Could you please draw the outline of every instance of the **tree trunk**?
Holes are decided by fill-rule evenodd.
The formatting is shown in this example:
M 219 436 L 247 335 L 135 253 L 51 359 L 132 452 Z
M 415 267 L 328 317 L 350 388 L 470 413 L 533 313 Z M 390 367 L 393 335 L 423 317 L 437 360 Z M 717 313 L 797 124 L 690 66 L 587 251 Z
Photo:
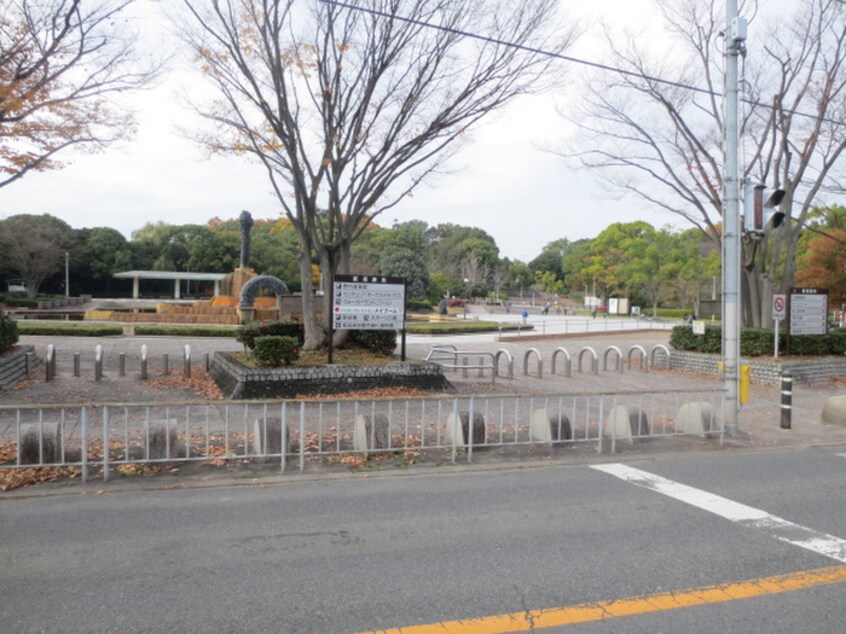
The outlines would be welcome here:
M 310 249 L 306 246 L 308 241 L 301 238 L 301 248 L 297 259 L 300 272 L 302 291 L 302 304 L 304 331 L 304 339 L 303 350 L 310 350 L 318 349 L 323 344 L 324 338 L 323 330 L 315 315 L 315 300 L 311 277 L 311 264 Z

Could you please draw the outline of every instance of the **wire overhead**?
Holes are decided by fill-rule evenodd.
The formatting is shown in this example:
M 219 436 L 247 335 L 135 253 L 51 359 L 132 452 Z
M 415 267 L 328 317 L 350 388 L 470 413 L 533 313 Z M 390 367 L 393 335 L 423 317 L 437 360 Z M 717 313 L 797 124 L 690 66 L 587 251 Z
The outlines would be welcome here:
M 513 48 L 588 67 L 688 90 L 693 92 L 710 96 L 723 97 L 723 93 L 706 88 L 695 86 L 610 65 L 553 52 L 455 28 L 435 24 L 422 20 L 406 17 L 375 9 L 337 0 L 320 0 L 322 3 L 416 25 L 502 46 Z M 840 126 L 845 122 L 795 110 L 794 115 L 833 124 Z M 773 105 L 750 99 L 746 98 L 740 100 L 748 104 L 773 110 Z

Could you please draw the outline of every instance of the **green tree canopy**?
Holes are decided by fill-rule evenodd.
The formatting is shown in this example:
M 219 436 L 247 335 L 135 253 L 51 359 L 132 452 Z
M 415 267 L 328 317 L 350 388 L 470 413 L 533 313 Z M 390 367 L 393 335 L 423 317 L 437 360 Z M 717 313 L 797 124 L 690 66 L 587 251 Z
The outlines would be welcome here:
M 66 251 L 75 250 L 73 229 L 66 223 L 60 219 L 47 214 L 38 215 L 22 214 L 12 216 L 0 222 L 0 261 L 4 269 L 20 277 L 26 282 L 28 295 L 34 297 L 46 279 L 60 270 L 63 265 Z

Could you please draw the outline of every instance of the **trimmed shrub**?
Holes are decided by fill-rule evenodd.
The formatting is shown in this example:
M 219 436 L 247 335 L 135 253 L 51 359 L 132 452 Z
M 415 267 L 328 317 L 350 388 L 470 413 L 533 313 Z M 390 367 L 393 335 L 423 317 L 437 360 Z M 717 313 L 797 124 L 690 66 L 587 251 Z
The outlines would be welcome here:
M 94 337 L 123 335 L 123 329 L 121 325 L 112 325 L 88 323 L 49 322 L 35 322 L 26 320 L 18 322 L 18 330 L 21 335 L 64 336 L 89 336 Z
M 682 308 L 662 308 L 658 307 L 656 317 L 668 319 L 682 319 L 690 315 L 691 311 L 690 309 Z M 652 314 L 652 306 L 641 306 L 641 310 L 644 315 L 651 316 Z
M 846 329 L 837 328 L 830 331 L 828 336 L 830 341 L 829 347 L 831 354 L 840 355 L 846 354 Z
M 348 341 L 351 345 L 365 349 L 388 356 L 393 354 L 397 344 L 397 333 L 393 330 L 351 330 L 348 336 Z
M 674 327 L 671 334 L 670 341 L 670 346 L 678 350 L 693 351 L 712 353 L 719 353 L 721 350 L 721 326 L 705 325 L 705 335 L 694 335 L 692 326 L 686 325 Z
M 415 322 L 407 324 L 407 332 L 413 334 L 439 334 L 462 333 L 491 332 L 498 332 L 501 326 L 502 332 L 513 331 L 519 331 L 523 332 L 534 329 L 534 326 L 530 324 L 502 323 L 486 321 L 469 321 L 446 322 Z
M 22 296 L 8 295 L 4 301 L 10 308 L 38 308 L 38 300 Z
M 819 335 L 794 335 L 789 338 L 789 350 L 785 348 L 790 355 L 808 356 L 820 356 L 830 354 L 831 350 L 830 344 L 831 342 L 830 335 L 821 336 Z
M 433 310 L 433 304 L 426 300 L 410 300 L 408 303 L 408 311 L 425 312 Z
M 244 345 L 246 349 L 254 350 L 256 343 L 256 338 L 264 336 L 273 336 L 292 337 L 297 341 L 298 347 L 302 346 L 304 339 L 304 332 L 303 323 L 296 321 L 255 321 L 247 324 L 239 328 L 236 335 L 236 340 Z
M 252 353 L 256 360 L 263 366 L 276 367 L 283 365 L 289 365 L 299 359 L 299 345 L 296 337 L 282 336 L 274 336 L 273 335 L 256 337 Z
M 745 357 L 766 356 L 770 356 L 774 354 L 773 343 L 773 332 L 767 329 L 757 328 L 742 328 L 740 336 L 740 354 Z
M 0 354 L 4 353 L 11 349 L 18 341 L 19 337 L 18 325 L 16 321 L 9 318 L 4 317 L 0 319 Z
M 785 354 L 800 356 L 846 355 L 846 329 L 836 329 L 825 335 L 795 335 L 788 338 L 785 334 L 780 335 L 779 347 Z M 716 353 L 721 352 L 721 326 L 706 326 L 705 335 L 694 335 L 691 326 L 676 326 L 671 333 L 670 345 L 677 350 Z M 774 354 L 773 344 L 774 334 L 769 329 L 755 328 L 742 328 L 740 333 L 741 355 L 745 357 L 770 356 Z
M 238 327 L 234 326 L 206 326 L 188 325 L 184 326 L 180 325 L 137 325 L 134 329 L 136 335 L 198 337 L 236 337 L 238 332 Z

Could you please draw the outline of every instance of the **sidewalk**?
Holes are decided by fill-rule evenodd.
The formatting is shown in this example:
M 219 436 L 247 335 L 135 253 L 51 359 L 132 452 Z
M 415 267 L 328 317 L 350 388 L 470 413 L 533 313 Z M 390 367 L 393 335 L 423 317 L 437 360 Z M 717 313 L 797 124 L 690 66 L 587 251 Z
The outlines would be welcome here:
M 514 359 L 514 380 L 499 378 L 495 384 L 471 371 L 466 379 L 460 372 L 446 372 L 446 376 L 460 392 L 537 395 L 680 389 L 720 389 L 723 383 L 715 378 L 654 369 L 647 373 L 639 371 L 602 371 L 604 352 L 611 345 L 618 347 L 625 355 L 632 345 L 637 344 L 650 351 L 654 345 L 668 343 L 669 331 L 634 331 L 614 334 L 583 334 L 498 342 L 491 334 L 447 337 L 408 337 L 407 356 L 411 359 L 424 359 L 432 344 L 453 344 L 460 350 L 494 352 L 501 349 L 509 350 Z M 54 345 L 57 356 L 57 379 L 49 383 L 45 383 L 43 365 L 35 369 L 32 379 L 19 389 L 0 393 L 0 405 L 94 402 L 155 402 L 199 399 L 196 392 L 173 381 L 163 385 L 139 380 L 141 345 L 147 345 L 149 377 L 159 379 L 164 354 L 168 354 L 171 377 L 181 375 L 184 347 L 189 344 L 193 365 L 202 365 L 204 353 L 241 350 L 242 346 L 231 338 L 114 337 L 98 338 L 24 336 L 20 343 L 34 345 L 42 360 L 49 344 Z M 745 446 L 846 443 L 846 428 L 822 424 L 820 416 L 825 400 L 830 396 L 846 393 L 846 385 L 831 383 L 796 387 L 793 396 L 792 429 L 780 429 L 780 392 L 779 387 L 752 385 L 749 403 L 742 407 L 739 417 L 739 435 L 728 439 L 730 445 Z M 598 375 L 577 372 L 577 353 L 586 346 L 592 347 L 599 357 L 600 371 Z M 552 354 L 557 347 L 565 347 L 573 358 L 573 372 L 570 378 L 563 375 L 563 358 L 559 357 L 559 368 L 555 377 L 550 374 Z M 529 347 L 536 349 L 544 360 L 544 377 L 537 379 L 537 360 L 533 356 L 529 363 L 529 376 L 523 375 L 523 359 Z M 94 382 L 94 356 L 97 345 L 102 346 L 105 362 L 103 380 Z M 81 358 L 81 377 L 73 378 L 73 355 L 77 351 Z M 118 355 L 126 354 L 126 377 L 118 375 Z
M 523 342 L 512 340 L 498 342 L 489 336 L 487 341 L 478 340 L 465 341 L 458 337 L 435 340 L 435 344 L 450 344 L 463 351 L 495 352 L 501 349 L 509 350 L 514 359 L 514 380 L 497 379 L 496 389 L 503 393 L 540 394 L 591 393 L 672 389 L 721 389 L 722 381 L 717 378 L 652 368 L 648 374 L 640 371 L 602 371 L 605 350 L 610 346 L 616 346 L 626 355 L 631 346 L 637 344 L 649 351 L 657 344 L 668 345 L 670 332 L 639 331 L 605 335 L 586 334 L 527 340 Z M 830 396 L 846 394 L 846 385 L 834 383 L 807 386 L 795 386 L 791 430 L 781 430 L 780 386 L 751 385 L 749 403 L 741 407 L 738 420 L 739 436 L 728 439 L 731 445 L 754 446 L 802 444 L 846 443 L 846 427 L 822 424 L 820 417 L 825 400 Z M 492 390 L 489 379 L 480 379 L 472 369 L 465 379 L 460 372 L 446 371 L 447 378 L 463 392 Z M 579 351 L 587 346 L 594 348 L 599 358 L 600 374 L 578 373 L 576 360 Z M 549 375 L 553 351 L 559 347 L 565 348 L 573 359 L 573 371 L 570 379 L 563 374 L 563 358 L 559 355 L 559 367 L 555 377 Z M 544 378 L 537 379 L 537 359 L 532 355 L 529 362 L 529 377 L 523 375 L 523 359 L 529 347 L 538 350 L 544 359 Z M 425 358 L 431 342 L 415 342 L 408 345 L 408 357 Z M 613 359 L 609 357 L 610 367 L 615 367 Z M 589 361 L 585 354 L 585 369 Z

